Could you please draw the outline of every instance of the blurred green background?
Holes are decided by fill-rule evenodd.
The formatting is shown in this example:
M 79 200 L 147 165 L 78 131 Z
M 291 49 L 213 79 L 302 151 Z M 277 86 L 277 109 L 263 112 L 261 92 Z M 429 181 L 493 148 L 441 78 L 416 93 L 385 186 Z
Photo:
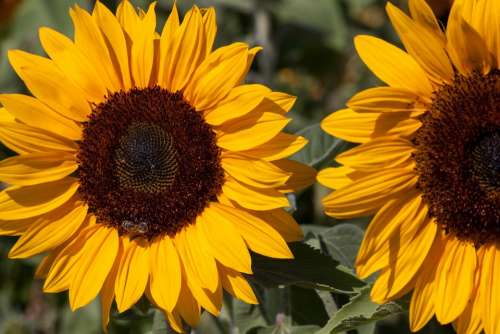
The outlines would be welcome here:
M 299 100 L 291 114 L 294 120 L 287 130 L 302 133 L 312 142 L 306 150 L 295 157 L 319 169 L 332 164 L 332 157 L 351 145 L 330 137 L 319 130 L 318 123 L 328 114 L 343 107 L 348 98 L 361 89 L 378 84 L 377 80 L 360 61 L 355 52 L 352 41 L 356 34 L 375 35 L 400 45 L 384 12 L 386 0 L 177 0 L 182 13 L 194 4 L 202 7 L 215 6 L 217 11 L 218 31 L 217 44 L 222 45 L 239 40 L 263 47 L 247 81 L 265 83 L 274 89 L 297 95 Z M 96 302 L 73 314 L 69 309 L 66 294 L 50 295 L 41 293 L 41 283 L 33 279 L 34 270 L 39 260 L 13 261 L 7 259 L 7 254 L 15 239 L 5 237 L 0 240 L 0 334 L 43 333 L 100 334 L 100 305 Z M 337 309 L 349 301 L 346 296 L 296 287 L 259 289 L 265 303 L 261 307 L 252 308 L 227 298 L 221 317 L 217 319 L 205 314 L 201 325 L 195 333 L 223 334 L 270 333 L 314 333 L 334 315 Z M 93 7 L 92 0 L 0 0 L 0 92 L 26 92 L 25 88 L 10 68 L 6 55 L 8 49 L 16 48 L 43 54 L 38 39 L 38 28 L 43 25 L 51 27 L 72 36 L 72 27 L 68 13 L 69 7 L 75 3 L 89 9 Z M 322 215 L 320 200 L 328 191 L 316 185 L 298 195 L 296 217 L 303 226 L 310 244 L 322 248 L 323 252 L 350 270 L 368 219 L 347 222 L 337 222 Z M 156 312 L 144 301 L 128 313 L 112 316 L 111 333 L 168 333 L 161 314 Z M 339 333 L 408 333 L 407 316 L 403 300 L 397 308 L 375 315 L 356 330 L 345 331 L 349 326 L 337 329 Z M 444 26 L 449 5 L 448 0 L 437 0 L 432 3 Z M 172 6 L 172 0 L 160 0 L 158 4 L 159 24 L 163 24 Z M 448 333 L 451 329 L 440 327 L 433 321 L 421 333 Z M 143 8 L 152 1 L 138 0 L 134 4 Z M 102 1 L 115 10 L 118 0 Z M 402 8 L 406 8 L 406 0 L 393 2 Z M 11 154 L 3 147 L 0 152 L 2 158 Z

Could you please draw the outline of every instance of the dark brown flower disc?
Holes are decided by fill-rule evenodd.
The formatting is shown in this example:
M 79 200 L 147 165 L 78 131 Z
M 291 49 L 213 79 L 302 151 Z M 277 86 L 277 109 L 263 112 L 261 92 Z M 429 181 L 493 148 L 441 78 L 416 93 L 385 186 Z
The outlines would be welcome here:
M 457 74 L 452 83 L 441 86 L 434 95 L 432 107 L 422 118 L 422 126 L 417 133 L 415 140 L 416 150 L 415 157 L 419 179 L 418 185 L 430 208 L 430 213 L 445 230 L 461 239 L 473 242 L 477 245 L 500 240 L 500 71 L 495 70 L 487 75 L 475 73 L 467 77 Z
M 151 238 L 163 234 L 173 235 L 186 224 L 193 223 L 199 213 L 220 193 L 224 178 L 223 170 L 220 163 L 220 150 L 216 144 L 216 135 L 200 114 L 184 100 L 181 93 L 172 93 L 158 87 L 112 93 L 103 103 L 94 106 L 89 121 L 84 124 L 83 139 L 80 143 L 78 155 L 79 164 L 78 175 L 81 185 L 79 191 L 82 198 L 88 204 L 90 212 L 95 214 L 99 222 L 116 228 L 123 234 Z

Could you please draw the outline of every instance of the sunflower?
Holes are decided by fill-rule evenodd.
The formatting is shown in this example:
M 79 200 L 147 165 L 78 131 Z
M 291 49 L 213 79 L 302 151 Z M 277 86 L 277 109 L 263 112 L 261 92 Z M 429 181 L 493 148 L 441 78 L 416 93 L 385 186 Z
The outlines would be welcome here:
M 445 32 L 424 0 L 409 0 L 410 17 L 391 4 L 387 4 L 387 12 L 406 50 L 402 50 L 375 37 L 357 36 L 355 43 L 359 55 L 372 72 L 387 85 L 362 91 L 349 100 L 347 109 L 340 110 L 323 119 L 322 126 L 327 133 L 361 145 L 336 156 L 339 166 L 323 170 L 317 177 L 321 183 L 336 190 L 323 199 L 326 214 L 340 219 L 374 215 L 368 227 L 356 260 L 357 273 L 364 278 L 378 272 L 370 297 L 379 304 L 401 297 L 412 291 L 410 306 L 410 326 L 413 331 L 420 330 L 434 315 L 441 324 L 452 323 L 458 333 L 500 333 L 500 145 L 500 24 L 500 1 L 464 0 L 454 2 Z
M 49 59 L 15 50 L 9 52 L 9 61 L 33 95 L 1 94 L 0 141 L 18 155 L 0 162 L 0 179 L 10 186 L 0 194 L 0 234 L 21 236 L 8 254 L 10 258 L 26 258 L 41 253 L 46 254 L 36 271 L 36 276 L 44 279 L 44 291 L 51 293 L 69 290 L 69 302 L 73 310 L 83 307 L 100 294 L 102 304 L 104 329 L 108 326 L 110 309 L 115 300 L 118 312 L 126 311 L 144 295 L 165 313 L 174 329 L 181 332 L 185 323 L 196 327 L 202 308 L 217 316 L 221 307 L 223 289 L 247 303 L 257 303 L 256 297 L 244 276 L 252 273 L 250 251 L 274 258 L 293 258 L 286 242 L 302 239 L 301 230 L 285 209 L 289 205 L 285 194 L 307 185 L 314 177 L 314 170 L 286 158 L 307 144 L 303 137 L 281 133 L 290 120 L 287 115 L 295 101 L 294 97 L 257 84 L 244 84 L 244 79 L 259 48 L 249 48 L 245 43 L 236 43 L 213 50 L 216 28 L 215 10 L 193 7 L 180 22 L 175 4 L 161 33 L 156 32 L 155 3 L 146 11 L 137 11 L 127 0 L 119 5 L 115 15 L 98 1 L 91 14 L 77 6 L 69 10 L 75 29 L 74 41 L 49 28 L 40 29 L 41 43 Z

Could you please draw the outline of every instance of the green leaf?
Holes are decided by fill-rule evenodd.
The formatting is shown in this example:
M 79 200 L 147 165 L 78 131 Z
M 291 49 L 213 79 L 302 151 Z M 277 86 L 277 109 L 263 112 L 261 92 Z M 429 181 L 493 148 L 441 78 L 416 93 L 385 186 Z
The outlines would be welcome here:
M 371 287 L 366 287 L 361 289 L 359 294 L 351 299 L 351 301 L 343 306 L 330 320 L 327 325 L 317 332 L 315 334 L 334 334 L 355 329 L 359 327 L 374 323 L 391 315 L 402 313 L 406 310 L 401 303 L 391 302 L 386 304 L 380 305 L 373 303 L 370 299 L 370 291 Z
M 317 291 L 312 289 L 305 289 L 300 287 L 292 286 L 290 289 L 290 314 L 295 324 L 302 325 L 314 325 L 323 326 L 327 323 L 329 316 Z
M 344 224 L 340 224 L 319 233 L 318 237 L 324 244 L 328 252 L 331 256 L 342 264 L 350 268 L 354 268 L 354 265 L 357 254 L 363 238 L 364 233 L 362 229 L 353 224 L 346 223 Z
M 262 314 L 260 306 L 247 304 L 234 298 L 233 303 L 233 312 L 234 322 L 240 333 L 245 334 L 257 329 L 263 327 L 267 326 L 268 324 Z
M 314 124 L 298 132 L 297 134 L 302 136 L 309 140 L 309 143 L 300 151 L 291 157 L 292 160 L 295 160 L 316 168 L 320 167 L 324 164 L 330 162 L 334 157 L 352 146 L 352 144 L 331 136 L 322 130 L 319 124 Z
M 346 294 L 351 294 L 366 284 L 353 275 L 350 270 L 342 266 L 336 261 L 308 245 L 300 242 L 290 243 L 289 246 L 294 255 L 295 259 L 273 259 L 257 254 L 252 254 L 252 261 L 253 275 L 248 277 L 253 281 L 266 287 L 275 287 L 281 285 L 295 285 L 307 288 L 326 290 Z

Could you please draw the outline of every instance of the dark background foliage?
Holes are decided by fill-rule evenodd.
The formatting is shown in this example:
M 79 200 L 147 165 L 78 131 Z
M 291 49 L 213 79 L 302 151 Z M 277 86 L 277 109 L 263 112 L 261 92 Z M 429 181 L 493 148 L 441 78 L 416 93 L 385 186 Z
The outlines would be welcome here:
M 274 89 L 297 95 L 299 100 L 291 113 L 293 120 L 287 131 L 301 133 L 312 141 L 305 150 L 294 157 L 319 169 L 332 164 L 335 155 L 351 146 L 320 131 L 318 123 L 328 114 L 343 107 L 348 98 L 360 89 L 379 84 L 355 54 L 352 39 L 357 34 L 375 35 L 399 44 L 384 12 L 386 0 L 177 0 L 182 13 L 192 5 L 216 7 L 218 22 L 217 44 L 222 45 L 235 41 L 244 41 L 252 45 L 264 46 L 247 80 L 266 83 Z M 284 334 L 327 333 L 408 333 L 407 314 L 407 299 L 382 306 L 373 305 L 368 298 L 369 282 L 362 282 L 353 277 L 353 262 L 369 218 L 340 222 L 323 216 L 320 199 L 328 192 L 322 186 L 316 185 L 291 198 L 296 203 L 295 216 L 304 228 L 308 245 L 298 244 L 292 245 L 297 258 L 296 263 L 273 261 L 260 257 L 254 258 L 256 276 L 252 280 L 262 304 L 258 306 L 249 306 L 227 297 L 220 318 L 205 314 L 196 333 Z M 32 279 L 39 258 L 22 261 L 7 260 L 7 253 L 16 238 L 3 237 L 0 241 L 0 334 L 43 333 L 100 334 L 100 307 L 98 301 L 73 314 L 69 309 L 66 294 L 42 294 L 40 282 Z M 42 54 L 37 35 L 39 26 L 50 26 L 70 36 L 73 32 L 67 9 L 76 2 L 86 8 L 93 8 L 92 0 L 0 0 L 0 92 L 26 92 L 25 88 L 12 71 L 6 56 L 6 50 L 16 48 Z M 112 317 L 111 333 L 169 333 L 162 315 L 151 308 L 147 301 L 142 301 L 132 310 Z M 444 23 L 449 5 L 449 0 L 430 1 Z M 164 22 L 172 6 L 172 0 L 160 0 L 158 4 L 160 24 Z M 449 329 L 432 322 L 421 333 L 449 333 Z M 135 5 L 145 8 L 151 0 L 135 0 Z M 103 0 L 111 8 L 116 9 L 117 0 Z M 11 153 L 2 147 L 0 155 L 3 159 Z M 407 0 L 394 1 L 404 9 Z

